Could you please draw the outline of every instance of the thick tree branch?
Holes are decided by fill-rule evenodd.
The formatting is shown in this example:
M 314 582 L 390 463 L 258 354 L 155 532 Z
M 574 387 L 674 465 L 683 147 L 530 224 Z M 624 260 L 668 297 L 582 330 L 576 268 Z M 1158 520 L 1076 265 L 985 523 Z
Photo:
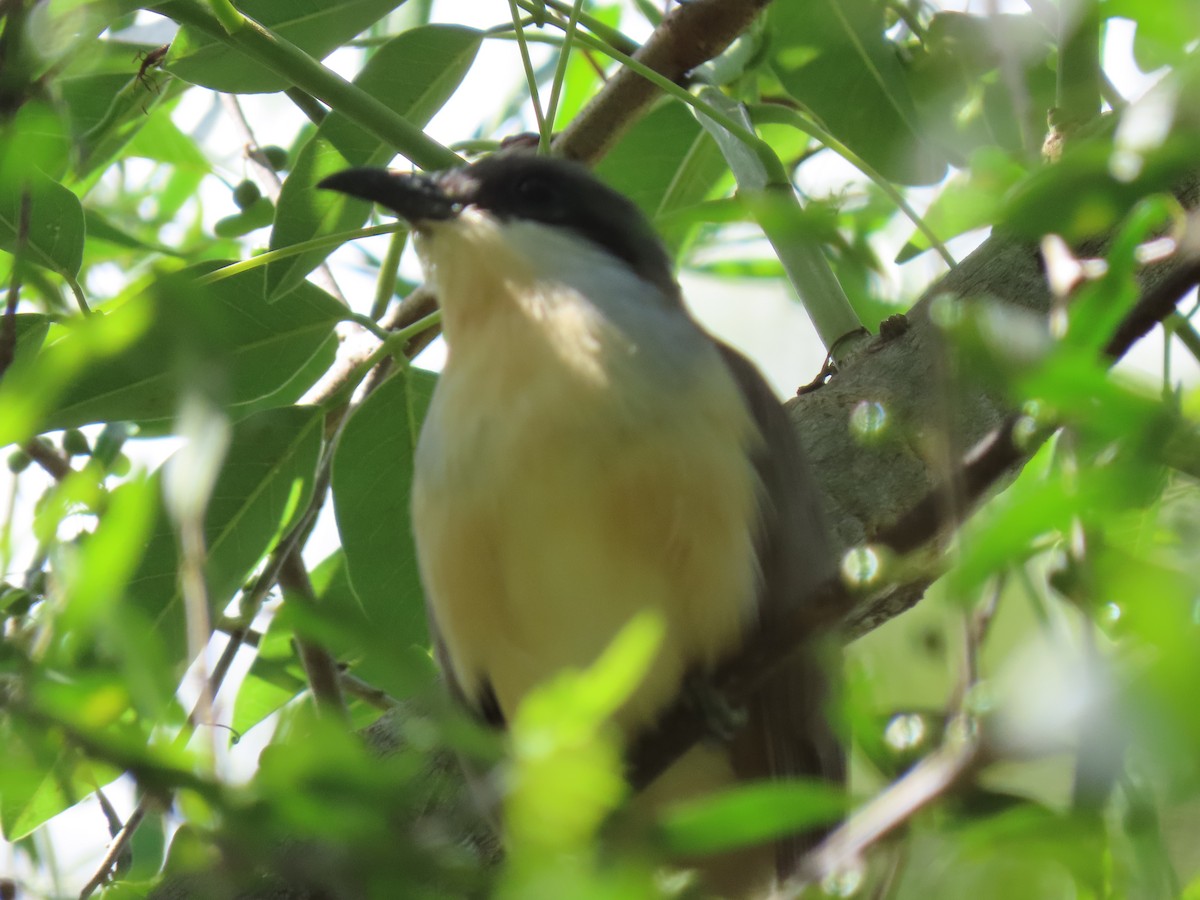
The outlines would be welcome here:
M 901 333 L 876 339 L 819 390 L 807 392 L 789 401 L 790 414 L 825 496 L 828 517 L 843 550 L 874 540 L 908 548 L 898 533 L 917 525 L 919 516 L 938 516 L 997 484 L 1022 457 L 1007 432 L 1016 421 L 1006 399 L 995 392 L 995 387 L 954 369 L 954 356 L 930 310 L 937 303 L 951 304 L 960 298 L 988 298 L 1000 306 L 1041 315 L 1048 315 L 1053 301 L 1037 247 L 1004 234 L 995 234 L 926 292 L 907 315 L 908 328 Z M 1196 253 L 1186 242 L 1176 256 L 1144 268 L 1138 274 L 1142 299 L 1119 328 L 1105 352 L 1114 359 L 1172 310 L 1196 265 Z M 915 604 L 926 586 L 921 581 L 897 585 L 885 593 L 857 602 L 843 624 L 849 637 L 865 633 Z M 853 430 L 851 412 L 862 402 L 880 404 L 888 425 L 866 441 Z M 1175 195 L 1188 210 L 1200 207 L 1200 176 L 1178 187 Z M 1080 249 L 1084 255 L 1103 255 L 1106 245 L 1100 240 Z
M 1003 412 L 1003 398 L 989 397 L 981 385 L 961 384 L 952 404 L 928 403 L 929 390 L 908 395 L 896 394 L 884 404 L 899 403 L 930 426 L 947 433 L 950 445 L 956 445 L 985 423 L 1000 418 L 1000 424 L 984 434 L 958 467 L 942 472 L 909 450 L 909 465 L 866 472 L 873 454 L 899 454 L 897 447 L 864 446 L 849 433 L 850 411 L 865 398 L 879 395 L 839 393 L 834 387 L 841 379 L 878 389 L 884 384 L 873 371 L 893 345 L 908 342 L 908 370 L 938 374 L 945 351 L 927 309 L 932 298 L 946 295 L 954 272 L 929 291 L 910 316 L 916 323 L 901 335 L 878 341 L 828 387 L 798 397 L 796 403 L 828 394 L 839 398 L 840 407 L 818 406 L 829 430 L 816 435 L 800 430 L 811 443 L 831 435 L 845 437 L 836 456 L 825 456 L 816 473 L 825 490 L 848 490 L 852 483 L 841 479 L 846 470 L 862 472 L 866 487 L 853 487 L 885 497 L 912 496 L 909 509 L 877 525 L 880 510 L 863 497 L 861 509 L 873 515 L 856 520 L 842 514 L 835 521 L 846 548 L 868 543 L 904 554 L 930 543 L 960 522 L 985 495 L 1022 465 L 1031 449 L 1014 435 L 1019 415 Z M 805 648 L 806 642 L 837 628 L 849 637 L 863 633 L 911 606 L 928 585 L 928 576 L 871 596 L 859 597 L 838 575 L 783 621 L 771 621 L 713 676 L 714 687 L 730 708 L 742 708 L 788 659 Z M 1115 333 L 1126 337 L 1109 343 L 1108 358 L 1114 363 L 1146 329 L 1150 309 L 1163 320 L 1200 279 L 1200 267 L 1195 256 L 1186 252 L 1142 272 L 1143 296 Z M 694 703 L 680 701 L 662 716 L 658 728 L 635 743 L 628 754 L 631 784 L 644 788 L 708 732 L 708 725 Z M 994 238 L 962 265 L 986 265 L 977 255 L 1009 248 L 1002 238 Z M 1048 312 L 1050 296 L 1043 281 L 1036 292 L 1024 295 L 1027 307 L 1041 300 Z M 982 294 L 973 278 L 959 276 L 958 297 Z M 840 429 L 830 424 L 833 409 L 841 409 Z M 956 416 L 941 421 L 931 418 L 949 408 Z M 887 389 L 914 387 L 911 381 L 903 380 Z M 1032 249 L 1026 251 L 1036 269 L 1036 256 Z M 836 493 L 829 505 L 838 510 Z M 857 493 L 847 498 L 859 502 Z
M 1173 313 L 1180 299 L 1200 281 L 1200 233 L 1200 216 L 1194 213 L 1190 218 L 1191 239 L 1180 248 L 1179 256 L 1180 262 L 1154 289 L 1146 292 L 1132 311 L 1123 321 L 1103 351 L 1114 362 L 1125 354 L 1133 345 Z

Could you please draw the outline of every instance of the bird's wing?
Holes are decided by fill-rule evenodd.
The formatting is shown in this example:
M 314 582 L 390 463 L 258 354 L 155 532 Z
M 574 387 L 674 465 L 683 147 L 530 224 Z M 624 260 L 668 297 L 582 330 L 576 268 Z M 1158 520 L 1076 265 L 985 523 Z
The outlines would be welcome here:
M 816 588 L 835 571 L 836 559 L 822 510 L 821 494 L 784 409 L 753 364 L 731 348 L 718 344 L 764 439 L 753 460 L 762 485 L 757 549 L 761 572 L 759 603 L 760 621 L 766 624 L 813 596 Z M 845 754 L 829 722 L 827 706 L 834 676 L 813 651 L 798 654 L 751 701 L 747 726 L 732 743 L 733 763 L 741 778 L 814 777 L 838 784 L 845 780 Z M 809 833 L 778 842 L 776 850 L 777 871 L 781 879 L 793 873 L 800 855 L 821 835 Z
M 435 659 L 443 679 L 452 698 L 484 724 L 499 729 L 506 728 L 506 723 L 491 685 L 485 681 L 477 690 L 471 691 L 459 681 L 450 662 L 449 654 L 432 610 L 427 601 L 426 606 L 426 619 Z

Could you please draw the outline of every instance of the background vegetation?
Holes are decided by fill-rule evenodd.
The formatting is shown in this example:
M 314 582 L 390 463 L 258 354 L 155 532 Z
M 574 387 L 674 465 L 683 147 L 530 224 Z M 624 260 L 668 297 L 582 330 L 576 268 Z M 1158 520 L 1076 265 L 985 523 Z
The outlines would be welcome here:
M 840 717 L 852 749 L 851 815 L 810 858 L 794 892 L 872 897 L 1167 897 L 1199 895 L 1200 686 L 1200 398 L 1184 381 L 1200 354 L 1191 316 L 1197 279 L 1200 8 L 1190 0 L 1074 0 L 973 4 L 911 0 L 696 0 L 680 5 L 533 0 L 475 3 L 459 14 L 422 0 L 162 0 L 10 0 L 0 6 L 0 444 L 7 445 L 11 487 L 0 533 L 0 825 L 6 845 L 0 895 L 137 897 L 660 896 L 689 888 L 652 875 L 660 855 L 736 844 L 829 814 L 823 796 L 804 784 L 745 791 L 675 811 L 648 834 L 620 828 L 622 752 L 602 723 L 654 649 L 654 623 L 636 623 L 593 671 L 566 676 L 529 701 L 503 746 L 447 707 L 435 685 L 406 516 L 412 447 L 435 375 L 407 363 L 437 335 L 433 300 L 407 278 L 406 234 L 359 203 L 313 186 L 348 163 L 444 167 L 532 127 L 543 145 L 589 164 L 647 211 L 686 273 L 723 279 L 732 305 L 747 279 L 788 282 L 831 354 L 824 372 L 788 407 L 818 471 L 845 555 L 843 579 L 797 630 L 739 662 L 752 675 L 803 630 L 839 626 L 850 643 Z M 510 833 L 502 863 L 461 791 L 453 753 L 496 767 Z M 525 73 L 498 108 L 458 91 L 495 44 Z M 423 130 L 449 101 L 475 114 L 446 147 Z M 1154 377 L 1114 364 L 1150 332 Z M 304 114 L 304 127 L 281 126 L 260 95 Z M 1115 64 L 1116 37 L 1132 30 L 1135 68 Z M 324 266 L 335 247 L 369 234 L 334 272 Z M 1137 69 L 1159 80 L 1124 97 Z M 337 530 L 313 528 L 331 506 Z

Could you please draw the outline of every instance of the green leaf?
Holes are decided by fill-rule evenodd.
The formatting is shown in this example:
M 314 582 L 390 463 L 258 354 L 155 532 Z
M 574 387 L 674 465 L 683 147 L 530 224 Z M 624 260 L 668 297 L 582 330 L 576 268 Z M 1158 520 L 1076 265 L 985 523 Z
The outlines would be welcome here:
M 93 260 L 96 249 L 93 245 L 98 241 L 106 242 L 123 249 L 140 251 L 178 257 L 182 255 L 173 248 L 158 244 L 144 241 L 115 223 L 102 213 L 94 209 L 85 207 L 84 212 L 86 227 L 89 240 L 89 261 Z
M 242 12 L 317 59 L 321 59 L 397 7 L 403 0 L 245 0 L 237 5 Z M 281 91 L 291 86 L 286 79 L 196 25 L 188 24 L 181 29 L 173 42 L 166 66 L 169 71 L 187 81 L 218 91 L 243 94 Z M 187 0 L 174 0 L 156 6 L 156 11 L 173 18 L 181 14 L 178 8 L 192 6 Z M 184 21 L 192 21 L 195 15 L 184 15 Z
M 813 239 L 813 232 L 805 222 L 807 216 L 785 174 L 781 161 L 776 157 L 764 158 L 716 120 L 698 112 L 700 123 L 713 137 L 737 182 L 738 190 L 773 248 L 824 344 L 831 349 L 841 337 L 861 328 L 861 323 L 833 272 L 821 241 Z M 700 98 L 735 124 L 750 132 L 753 128 L 745 106 L 713 88 L 704 88 L 700 93 Z
M 139 78 L 135 67 L 130 73 L 119 75 L 99 75 L 94 77 L 95 84 L 85 83 L 76 86 L 81 104 L 93 104 L 103 97 L 103 92 L 109 89 L 108 103 L 99 119 L 78 138 L 78 162 L 76 169 L 76 178 L 99 177 L 102 168 L 112 161 L 147 125 L 161 131 L 167 128 L 156 123 L 167 121 L 175 100 L 189 87 L 185 82 L 168 78 L 161 84 L 150 81 L 152 74 Z M 78 112 L 89 121 L 94 110 L 90 107 Z
M 67 335 L 42 347 L 33 356 L 18 343 L 21 365 L 14 365 L 0 382 L 0 445 L 23 442 L 35 434 L 47 413 L 83 370 L 121 352 L 144 333 L 149 321 L 146 305 L 133 302 L 112 314 L 72 318 Z
M 259 562 L 304 509 L 309 500 L 322 441 L 324 414 L 316 407 L 291 407 L 265 411 L 235 423 L 226 457 L 207 509 L 204 526 L 206 554 L 205 576 L 211 615 L 221 612 Z M 157 624 L 160 641 L 177 664 L 186 659 L 185 618 L 178 582 L 179 559 L 176 536 L 160 496 L 158 517 L 138 571 L 129 584 L 128 601 Z
M 572 121 L 602 84 L 604 77 L 594 56 L 580 52 L 577 44 L 567 63 L 556 113 L 556 128 L 561 128 L 563 124 Z M 589 4 L 589 12 L 593 18 L 615 29 L 620 25 L 622 8 L 620 3 L 610 3 L 604 6 Z
M 1140 155 L 1116 149 L 1108 139 L 1099 138 L 1069 147 L 1060 160 L 1036 169 L 1011 191 L 1005 202 L 1001 224 L 1023 237 L 1037 237 L 1049 233 L 1060 234 L 1070 243 L 1098 235 L 1114 227 L 1143 197 L 1156 192 L 1169 192 L 1178 180 L 1194 170 L 1196 133 L 1185 128 L 1172 135 L 1161 145 Z M 1123 158 L 1129 165 L 1129 172 L 1119 169 L 1116 163 Z
M 411 697 L 435 684 L 437 675 L 426 643 L 397 644 L 395 636 L 408 627 L 406 608 L 399 609 L 396 624 L 381 623 L 379 616 L 369 613 L 351 585 L 344 551 L 338 550 L 325 559 L 310 573 L 318 602 L 314 605 L 287 603 L 277 619 L 301 636 L 328 649 L 341 664 L 350 666 L 358 678 L 397 697 Z
M 133 882 L 143 879 L 149 879 L 158 874 L 164 860 L 166 847 L 166 829 L 164 820 L 165 814 L 159 810 L 150 809 L 130 841 L 131 859 L 129 870 L 121 873 L 121 879 Z M 135 894 L 137 900 L 142 899 Z
M 110 616 L 114 607 L 118 605 L 127 584 L 139 563 L 153 519 L 154 499 L 149 485 L 143 478 L 135 477 L 124 482 L 109 495 L 98 525 L 80 546 L 78 553 L 71 554 L 66 565 L 60 564 L 58 573 L 66 603 L 60 622 L 64 628 L 80 630 L 89 637 L 99 620 Z
M 418 433 L 436 379 L 432 374 L 413 368 L 396 373 L 363 402 L 346 424 L 334 457 L 332 480 L 335 511 L 354 594 L 361 600 L 368 621 L 377 632 L 386 634 L 393 646 L 426 645 L 428 640 L 410 517 L 410 497 L 414 454 Z
M 350 166 L 380 165 L 390 161 L 396 150 L 354 124 L 343 114 L 333 110 L 299 154 L 279 198 L 270 248 L 275 250 L 322 236 L 350 230 L 365 223 L 370 205 L 336 192 L 316 190 L 316 185 L 323 177 Z M 477 30 L 454 26 L 430 25 L 406 31 L 379 48 L 353 82 L 417 127 L 426 124 L 453 94 L 474 61 L 482 36 Z M 268 265 L 268 288 L 273 299 L 289 291 L 329 254 L 328 248 L 294 256 Z
M 793 781 L 789 782 L 764 782 L 735 788 L 707 798 L 682 804 L 668 811 L 659 824 L 671 852 L 685 855 L 699 855 L 758 844 L 770 839 L 834 822 L 846 811 L 846 798 L 842 791 L 824 783 Z
M 16 252 L 23 195 L 27 187 L 30 200 L 29 226 L 21 252 L 21 258 L 73 279 L 78 275 L 82 261 L 85 229 L 82 205 L 74 193 L 37 170 L 30 170 L 22 176 L 10 177 L 11 171 L 7 165 L 0 164 L 0 243 L 0 249 L 10 253 Z
M 999 146 L 1025 159 L 1034 159 L 1044 133 L 1046 110 L 1055 103 L 1054 36 L 1031 15 L 1005 14 L 974 15 L 944 10 L 932 16 L 919 47 L 906 47 L 905 67 L 926 140 L 946 149 L 958 166 L 978 148 Z
M 869 0 L 793 0 L 772 5 L 769 12 L 772 41 L 769 49 L 770 65 L 787 91 L 819 117 L 829 131 L 889 179 L 905 184 L 934 184 L 943 177 L 947 163 L 941 153 L 924 142 L 919 129 L 915 106 L 894 46 L 884 36 L 883 6 Z
M 955 566 L 944 580 L 946 596 L 963 598 L 974 597 L 985 581 L 1009 566 L 1027 560 L 1036 552 L 1039 539 L 1068 529 L 1073 515 L 1078 511 L 1080 503 L 1077 493 L 1048 470 L 1052 454 L 1045 446 L 1022 471 L 1016 482 L 1002 494 L 990 502 L 963 528 L 959 540 L 960 547 Z
M 194 140 L 179 129 L 169 116 L 160 114 L 146 117 L 143 125 L 129 141 L 125 149 L 125 155 L 153 160 L 180 167 L 188 167 L 204 173 L 211 171 L 211 164 L 201 151 Z
M 80 758 L 78 752 L 41 727 L 25 727 L 23 723 L 6 716 L 0 718 L 0 832 L 8 842 L 19 840 L 54 816 L 84 799 L 100 784 L 113 780 L 118 773 L 106 767 L 94 766 Z
M 123 91 L 129 90 L 137 72 L 137 63 L 133 61 L 133 50 L 126 55 L 127 71 L 90 71 L 86 73 L 62 78 L 58 83 L 74 134 L 82 135 L 92 131 L 110 116 L 110 111 Z
M 1130 19 L 1137 23 L 1135 58 L 1143 71 L 1151 71 L 1163 65 L 1176 65 L 1182 63 L 1188 55 L 1189 47 L 1200 33 L 1200 8 L 1191 0 L 1158 0 L 1152 4 L 1137 0 L 1101 0 L 1100 11 L 1104 18 L 1115 17 Z
M 177 412 L 179 390 L 204 378 L 210 389 L 232 406 L 249 403 L 274 393 L 290 381 L 326 343 L 345 309 L 325 292 L 305 282 L 282 302 L 268 305 L 263 299 L 263 273 L 260 267 L 201 287 L 194 281 L 200 269 L 162 276 L 143 295 L 132 298 L 105 318 L 139 315 L 150 318 L 142 334 L 119 354 L 93 359 L 78 372 L 43 424 L 46 430 L 104 421 L 125 420 L 151 421 L 168 419 Z M 70 330 L 60 342 L 74 340 Z
M 296 404 L 330 368 L 336 360 L 340 343 L 337 334 L 331 334 L 307 362 L 290 380 L 275 391 L 254 401 L 237 407 L 234 411 L 238 417 L 244 417 L 263 410 Z
M 239 688 L 235 705 L 232 727 L 239 735 L 243 735 L 306 690 L 308 686 L 301 663 L 295 653 L 292 630 L 283 615 L 276 615 L 257 646 L 255 659 L 245 679 Z
M 706 200 L 728 169 L 716 144 L 682 103 L 664 102 L 636 123 L 596 167 L 596 173 L 611 186 L 631 198 L 662 231 L 664 239 L 673 252 L 677 252 L 693 229 L 692 223 L 670 222 L 672 214 Z
M 5 142 L 0 152 L 4 177 L 16 176 L 18 172 L 27 173 L 35 169 L 55 180 L 60 179 L 65 171 L 72 149 L 67 124 L 56 108 L 40 101 L 30 101 L 23 104 L 11 118 L 7 118 L 0 132 Z
M 21 313 L 12 318 L 16 342 L 13 360 L 8 369 L 6 375 L 31 364 L 42 345 L 48 332 L 50 321 L 46 315 L 31 313 Z

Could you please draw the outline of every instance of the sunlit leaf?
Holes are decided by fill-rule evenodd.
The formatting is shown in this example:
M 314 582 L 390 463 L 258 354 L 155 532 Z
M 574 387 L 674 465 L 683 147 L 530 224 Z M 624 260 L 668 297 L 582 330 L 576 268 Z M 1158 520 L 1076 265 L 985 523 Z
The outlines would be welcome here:
M 1055 232 L 1072 242 L 1097 235 L 1114 227 L 1147 194 L 1169 191 L 1195 164 L 1191 153 L 1195 138 L 1185 132 L 1167 139 L 1162 145 L 1140 156 L 1122 157 L 1109 140 L 1099 139 L 1070 147 L 1059 161 L 1032 171 L 1007 197 L 1002 218 L 1002 225 L 1027 238 Z
M 303 669 L 295 652 L 293 633 L 284 623 L 283 617 L 276 616 L 265 634 L 261 637 L 255 650 L 255 660 L 245 679 L 239 687 L 234 712 L 232 727 L 238 734 L 244 734 L 308 688 Z
M 64 627 L 85 629 L 85 633 L 89 632 L 98 619 L 112 614 L 113 607 L 120 602 L 124 589 L 139 563 L 152 525 L 154 512 L 154 495 L 147 480 L 132 477 L 109 495 L 98 525 L 82 544 L 72 563 L 62 575 L 66 607 L 60 621 Z
M 845 811 L 846 799 L 840 790 L 823 783 L 795 782 L 762 782 L 677 806 L 669 810 L 660 822 L 663 837 L 672 852 L 684 855 L 697 855 L 759 844 L 768 840 L 836 822 Z
M 36 433 L 48 412 L 70 388 L 71 380 L 90 365 L 100 365 L 98 361 L 118 354 L 142 336 L 148 327 L 150 313 L 145 303 L 128 303 L 113 315 L 95 316 L 73 320 L 67 334 L 43 347 L 23 365 L 12 368 L 0 384 L 0 445 L 24 441 Z

